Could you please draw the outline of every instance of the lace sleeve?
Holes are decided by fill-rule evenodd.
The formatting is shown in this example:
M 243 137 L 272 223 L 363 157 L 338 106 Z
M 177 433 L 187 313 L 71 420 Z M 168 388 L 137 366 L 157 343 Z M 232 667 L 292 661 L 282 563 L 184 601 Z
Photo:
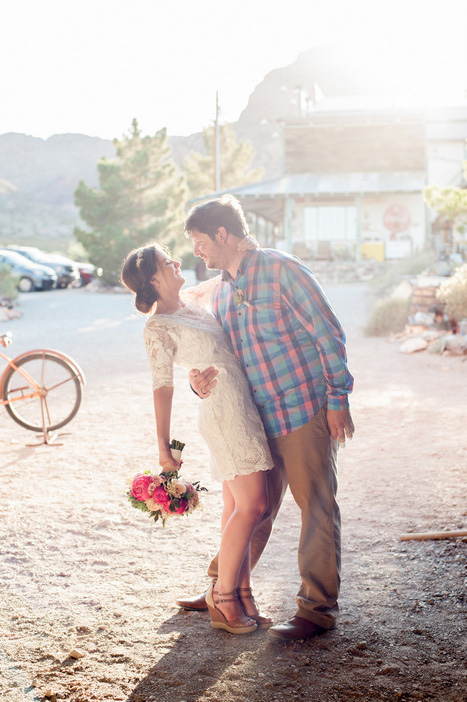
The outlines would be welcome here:
M 211 279 L 202 282 L 195 286 L 192 286 L 181 291 L 181 296 L 185 301 L 193 303 L 203 307 L 207 309 L 211 309 L 212 300 L 216 288 L 221 281 L 221 274 Z
M 150 320 L 144 328 L 143 337 L 149 361 L 153 383 L 153 390 L 166 386 L 174 387 L 173 359 L 176 346 L 174 341 L 167 330 L 155 322 Z

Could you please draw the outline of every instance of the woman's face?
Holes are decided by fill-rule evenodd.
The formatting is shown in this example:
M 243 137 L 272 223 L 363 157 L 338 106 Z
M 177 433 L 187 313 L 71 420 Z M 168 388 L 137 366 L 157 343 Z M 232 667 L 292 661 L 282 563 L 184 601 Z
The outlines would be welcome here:
M 177 298 L 180 290 L 185 282 L 185 278 L 181 274 L 180 270 L 181 266 L 180 262 L 172 259 L 161 251 L 158 255 L 158 272 L 153 276 L 152 281 L 156 286 L 160 297 L 166 299 Z

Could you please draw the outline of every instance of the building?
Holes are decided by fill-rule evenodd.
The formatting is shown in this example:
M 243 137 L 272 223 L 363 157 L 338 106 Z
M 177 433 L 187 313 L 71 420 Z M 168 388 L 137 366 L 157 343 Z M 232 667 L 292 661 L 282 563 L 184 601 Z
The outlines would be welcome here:
M 395 98 L 324 98 L 302 117 L 283 121 L 283 174 L 271 180 L 231 190 L 241 201 L 249 217 L 252 228 L 263 245 L 275 245 L 305 258 L 361 260 L 367 258 L 380 260 L 404 257 L 430 244 L 440 251 L 446 247 L 446 227 L 432 230 L 436 216 L 427 210 L 423 197 L 424 185 L 463 186 L 462 163 L 466 158 L 467 122 L 467 103 L 456 107 L 422 109 L 405 104 L 397 104 Z

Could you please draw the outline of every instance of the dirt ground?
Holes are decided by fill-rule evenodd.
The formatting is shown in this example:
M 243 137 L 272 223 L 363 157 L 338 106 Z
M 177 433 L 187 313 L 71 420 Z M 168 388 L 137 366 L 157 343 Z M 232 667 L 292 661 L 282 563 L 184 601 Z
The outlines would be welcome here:
M 465 567 L 467 543 L 457 540 L 400 542 L 403 532 L 466 528 L 467 362 L 457 358 L 417 354 L 406 357 L 384 339 L 365 339 L 358 332 L 351 295 L 340 292 L 338 312 L 349 331 L 349 362 L 356 379 L 352 410 L 357 432 L 340 455 L 339 497 L 343 524 L 343 574 L 338 629 L 303 643 L 281 643 L 262 632 L 236 637 L 212 630 L 207 614 L 181 612 L 173 603 L 180 596 L 200 593 L 206 584 L 205 569 L 217 548 L 221 500 L 220 486 L 210 480 L 207 451 L 196 431 L 197 400 L 186 385 L 184 373 L 178 371 L 173 436 L 186 442 L 184 473 L 210 488 L 203 498 L 204 510 L 169 524 L 164 531 L 126 503 L 125 482 L 128 472 L 154 466 L 155 448 L 149 373 L 140 340 L 142 321 L 131 315 L 128 296 L 99 296 L 80 291 L 55 291 L 22 299 L 24 317 L 9 325 L 16 339 L 10 355 L 36 345 L 58 346 L 80 361 L 88 377 L 83 405 L 65 435 L 53 446 L 29 447 L 33 435 L 13 423 L 3 410 L 0 414 L 0 584 L 0 698 L 13 702 L 42 700 L 48 691 L 53 699 L 74 702 L 218 702 L 300 700 L 323 702 L 355 700 L 432 700 L 439 702 L 467 700 L 465 653 L 466 639 Z M 298 510 L 288 493 L 266 552 L 254 574 L 254 589 L 262 609 L 279 622 L 294 614 L 294 598 L 299 581 L 296 563 L 299 528 Z M 68 656 L 74 648 L 85 654 L 78 661 Z

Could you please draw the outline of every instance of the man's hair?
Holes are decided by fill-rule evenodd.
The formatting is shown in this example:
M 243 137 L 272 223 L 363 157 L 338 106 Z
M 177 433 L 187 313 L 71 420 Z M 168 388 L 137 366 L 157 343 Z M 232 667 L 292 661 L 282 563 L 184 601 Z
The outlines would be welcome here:
M 214 240 L 219 227 L 224 227 L 227 233 L 239 238 L 242 238 L 248 235 L 249 231 L 245 216 L 240 203 L 236 198 L 231 195 L 223 195 L 222 197 L 208 201 L 200 205 L 194 206 L 189 213 L 185 225 L 185 232 L 188 237 L 194 230 L 207 234 Z

